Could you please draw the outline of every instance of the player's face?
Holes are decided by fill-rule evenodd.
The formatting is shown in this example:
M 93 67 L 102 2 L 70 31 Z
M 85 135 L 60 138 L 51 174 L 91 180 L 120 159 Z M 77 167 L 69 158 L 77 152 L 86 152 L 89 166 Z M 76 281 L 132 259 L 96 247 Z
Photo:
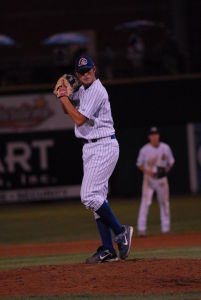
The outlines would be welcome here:
M 80 73 L 76 72 L 76 75 L 80 81 L 84 86 L 90 86 L 96 79 L 95 71 L 96 71 L 95 67 L 93 68 L 88 71 L 84 73 Z
M 155 147 L 157 147 L 159 145 L 160 135 L 158 134 L 150 134 L 148 137 L 151 144 L 152 145 Z

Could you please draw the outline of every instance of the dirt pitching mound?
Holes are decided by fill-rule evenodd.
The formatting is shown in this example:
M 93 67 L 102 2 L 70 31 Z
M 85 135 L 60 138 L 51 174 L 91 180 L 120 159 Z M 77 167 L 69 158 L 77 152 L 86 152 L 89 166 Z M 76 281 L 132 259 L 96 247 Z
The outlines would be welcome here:
M 201 291 L 201 260 L 179 259 L 141 259 L 137 260 L 128 260 L 123 262 L 107 263 L 96 265 L 76 264 L 72 265 L 52 266 L 42 266 L 38 267 L 14 269 L 15 270 L 0 271 L 0 296 L 20 296 L 53 295 L 78 294 L 103 294 L 107 295 L 112 294 L 134 294 L 139 293 L 148 294 L 174 292 L 180 292 Z

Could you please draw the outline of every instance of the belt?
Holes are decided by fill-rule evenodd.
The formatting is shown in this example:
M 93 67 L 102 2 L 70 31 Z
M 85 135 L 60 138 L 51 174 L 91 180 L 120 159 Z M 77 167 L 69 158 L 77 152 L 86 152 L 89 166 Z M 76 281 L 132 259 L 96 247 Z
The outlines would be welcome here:
M 82 143 L 84 144 L 91 143 L 95 143 L 100 140 L 106 138 L 116 139 L 116 137 L 114 133 L 113 135 L 106 137 L 95 139 L 87 140 L 85 139 L 81 139 Z

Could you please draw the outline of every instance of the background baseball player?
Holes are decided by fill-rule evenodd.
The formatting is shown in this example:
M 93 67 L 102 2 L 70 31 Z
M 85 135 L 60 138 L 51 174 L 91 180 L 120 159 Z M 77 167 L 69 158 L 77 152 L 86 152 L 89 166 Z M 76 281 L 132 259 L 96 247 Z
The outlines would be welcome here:
M 157 127 L 152 127 L 149 129 L 148 136 L 149 142 L 141 148 L 137 160 L 137 166 L 144 175 L 143 177 L 142 194 L 141 201 L 138 218 L 138 235 L 142 236 L 146 235 L 147 225 L 147 218 L 150 205 L 151 205 L 153 193 L 156 192 L 157 197 L 160 208 L 161 230 L 164 234 L 170 231 L 170 218 L 169 195 L 169 188 L 167 176 L 168 173 L 174 164 L 174 158 L 172 152 L 170 148 L 167 144 L 160 142 L 160 137 L 159 132 Z
M 117 243 L 121 260 L 128 256 L 130 250 L 133 231 L 133 226 L 122 226 L 114 215 L 107 201 L 108 185 L 108 181 L 116 165 L 119 155 L 119 146 L 115 136 L 115 131 L 113 126 L 113 122 L 110 105 L 107 92 L 95 74 L 96 69 L 93 61 L 89 55 L 82 55 L 76 60 L 75 67 L 75 72 L 81 84 L 78 90 L 74 93 L 73 88 L 76 79 L 71 76 L 64 76 L 58 80 L 54 92 L 61 101 L 64 111 L 66 111 L 75 123 L 75 133 L 76 137 L 81 139 L 83 143 L 83 166 L 84 174 L 81 189 L 81 200 L 87 209 L 91 209 L 94 213 L 97 225 L 102 242 L 102 246 L 98 248 L 97 252 L 86 260 L 87 263 L 97 263 L 107 261 L 115 261 L 118 259 L 113 244 L 111 230 L 115 233 L 114 241 Z M 68 85 L 70 80 L 71 86 Z

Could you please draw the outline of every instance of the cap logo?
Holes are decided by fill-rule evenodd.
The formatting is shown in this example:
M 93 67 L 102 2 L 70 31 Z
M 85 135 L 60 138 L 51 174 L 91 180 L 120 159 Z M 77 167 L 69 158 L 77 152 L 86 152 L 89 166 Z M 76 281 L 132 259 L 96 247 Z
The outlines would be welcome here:
M 87 65 L 88 62 L 87 59 L 82 57 L 82 59 L 81 57 L 78 63 L 78 67 L 84 66 Z

